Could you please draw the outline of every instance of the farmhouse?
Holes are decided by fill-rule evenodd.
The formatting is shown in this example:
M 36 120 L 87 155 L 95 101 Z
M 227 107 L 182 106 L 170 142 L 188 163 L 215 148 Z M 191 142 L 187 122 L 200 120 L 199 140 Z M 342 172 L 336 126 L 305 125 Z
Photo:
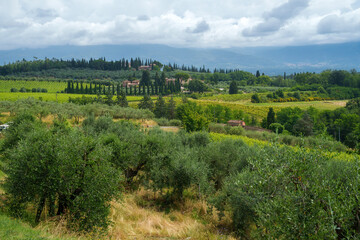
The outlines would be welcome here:
M 240 126 L 245 127 L 245 122 L 241 120 L 230 120 L 226 123 L 230 126 Z
M 122 82 L 123 87 L 138 86 L 140 84 L 140 80 L 134 80 L 132 81 L 126 80 Z
M 166 84 L 169 84 L 171 82 L 175 84 L 176 79 L 174 78 L 165 78 Z
M 152 70 L 152 66 L 150 65 L 145 65 L 138 67 L 138 70 L 144 70 L 147 71 L 145 70 L 151 71 Z

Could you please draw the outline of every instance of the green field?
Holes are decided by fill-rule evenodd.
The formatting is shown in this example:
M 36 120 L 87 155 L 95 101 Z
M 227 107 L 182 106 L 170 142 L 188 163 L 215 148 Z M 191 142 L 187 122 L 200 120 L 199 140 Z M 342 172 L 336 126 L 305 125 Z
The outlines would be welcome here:
M 90 97 L 96 97 L 96 95 L 71 94 L 61 93 L 34 93 L 30 92 L 26 93 L 16 92 L 15 93 L 11 92 L 0 92 L 0 101 L 15 101 L 21 99 L 31 98 L 40 99 L 40 98 L 44 101 L 56 101 L 60 103 L 64 102 L 68 102 L 69 98 L 69 97 L 74 98 L 85 96 Z M 141 96 L 127 96 L 128 103 L 129 102 L 136 102 L 140 101 L 143 97 Z M 157 97 L 151 97 L 154 101 Z M 115 101 L 116 97 L 116 96 L 112 97 Z M 105 97 L 104 95 L 101 97 Z
M 37 88 L 42 88 L 46 89 L 50 93 L 54 93 L 64 91 L 67 86 L 67 82 L 51 81 L 33 81 L 15 80 L 17 81 L 9 80 L 1 80 L 0 83 L 0 92 L 10 92 L 11 88 L 15 88 L 19 90 L 24 87 L 24 88 L 28 89 Z
M 250 101 L 252 94 L 235 94 L 233 95 L 225 94 L 203 97 L 200 99 L 189 99 L 203 106 L 214 104 L 217 104 L 228 107 L 233 110 L 241 110 L 248 114 L 254 115 L 258 118 L 262 118 L 266 116 L 269 107 L 273 107 L 276 112 L 281 110 L 281 108 L 290 107 L 298 107 L 302 109 L 306 109 L 310 107 L 314 107 L 321 110 L 333 110 L 340 107 L 344 107 L 347 102 L 343 100 L 339 101 L 323 101 L 301 102 L 257 103 L 255 104 Z M 82 94 L 73 94 L 55 93 L 64 90 L 67 85 L 66 82 L 36 81 L 18 81 L 2 80 L 0 83 L 0 101 L 15 101 L 19 99 L 25 99 L 31 97 L 37 99 L 41 99 L 44 101 L 68 102 L 70 96 L 72 98 L 82 97 Z M 46 88 L 49 93 L 35 93 L 29 92 L 25 93 L 17 92 L 9 92 L 12 87 L 19 89 L 23 87 L 30 89 L 33 88 Z M 127 99 L 131 107 L 136 107 L 137 103 L 142 99 L 142 96 L 128 96 Z M 175 100 L 178 105 L 181 101 L 181 98 L 176 96 Z M 94 97 L 97 95 L 84 95 L 90 97 Z M 152 99 L 156 100 L 157 97 L 153 96 Z M 169 97 L 164 98 L 168 101 Z
M 259 118 L 266 118 L 269 108 L 272 107 L 276 113 L 277 112 L 286 107 L 298 107 L 302 109 L 308 109 L 309 107 L 313 107 L 322 110 L 334 110 L 337 108 L 345 106 L 347 101 L 343 100 L 323 101 L 301 102 L 293 102 L 271 103 L 253 103 L 249 100 L 233 101 L 234 102 L 226 101 L 218 101 L 204 100 L 194 100 L 199 104 L 204 106 L 213 104 L 217 104 L 228 107 L 233 110 L 241 110 L 248 114 L 254 115 Z
M 248 93 L 246 94 L 222 94 L 210 96 L 202 97 L 201 100 L 222 101 L 229 102 L 230 102 L 246 100 L 250 100 L 252 95 L 253 95 L 252 93 Z

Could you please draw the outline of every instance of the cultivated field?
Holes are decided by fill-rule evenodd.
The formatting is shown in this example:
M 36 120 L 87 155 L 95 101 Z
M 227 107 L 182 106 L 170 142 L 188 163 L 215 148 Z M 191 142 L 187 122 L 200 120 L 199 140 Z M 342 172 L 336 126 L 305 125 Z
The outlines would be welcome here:
M 1 80 L 0 83 L 0 92 L 10 92 L 11 88 L 16 88 L 18 91 L 22 88 L 30 89 L 30 90 L 34 88 L 42 88 L 46 89 L 50 93 L 54 93 L 64 91 L 67 86 L 67 82 L 53 81 L 34 81 L 14 80 Z

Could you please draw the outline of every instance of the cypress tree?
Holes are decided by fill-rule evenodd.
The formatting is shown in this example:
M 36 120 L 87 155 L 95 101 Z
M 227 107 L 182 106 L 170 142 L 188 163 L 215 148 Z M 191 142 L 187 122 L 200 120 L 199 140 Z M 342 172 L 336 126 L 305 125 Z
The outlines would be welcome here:
M 229 94 L 236 94 L 238 93 L 238 89 L 237 84 L 235 81 L 232 81 L 230 84 L 229 90 Z
M 90 86 L 89 93 L 92 94 L 93 94 L 92 87 L 92 83 L 90 81 Z
M 71 87 L 71 93 L 72 93 L 76 92 L 74 90 L 74 82 L 72 80 Z
M 160 77 L 158 73 L 159 72 L 156 72 L 155 79 L 155 85 L 160 85 Z
M 268 127 L 273 123 L 275 123 L 275 113 L 272 107 L 270 107 L 267 115 L 266 124 L 266 128 L 270 128 Z
M 131 97 L 132 93 L 132 86 L 130 84 L 130 92 L 129 94 Z
M 120 94 L 117 95 L 117 99 L 116 103 L 122 107 L 128 107 L 128 104 L 125 92 L 121 91 Z
M 166 106 L 166 111 L 167 111 L 166 115 L 168 119 L 174 119 L 176 116 L 176 104 L 173 98 L 173 96 L 171 96 L 171 98 Z
M 67 81 L 67 86 L 66 93 L 71 93 L 71 85 L 70 81 Z
M 160 86 L 165 86 L 166 82 L 166 77 L 164 72 L 162 72 L 160 80 Z
M 155 104 L 154 113 L 156 118 L 160 118 L 166 116 L 166 106 L 165 101 L 162 96 L 163 95 L 159 95 L 157 100 Z
M 85 94 L 89 94 L 88 90 L 88 86 L 86 84 L 85 90 Z
M 145 95 L 138 105 L 138 108 L 141 109 L 150 109 L 148 110 L 153 111 L 154 105 L 152 100 L 149 95 Z
M 76 86 L 76 91 L 75 91 L 78 95 L 79 91 L 79 85 L 77 81 Z
M 155 90 L 155 95 L 158 95 L 158 84 L 155 82 L 154 86 Z
M 175 85 L 175 92 L 180 92 L 181 90 L 181 86 L 180 81 L 181 80 L 177 79 Z
M 118 82 L 117 87 L 117 91 L 116 92 L 118 96 L 120 93 L 120 84 Z
M 81 94 L 84 94 L 84 90 L 83 83 L 82 81 L 81 84 L 80 90 Z

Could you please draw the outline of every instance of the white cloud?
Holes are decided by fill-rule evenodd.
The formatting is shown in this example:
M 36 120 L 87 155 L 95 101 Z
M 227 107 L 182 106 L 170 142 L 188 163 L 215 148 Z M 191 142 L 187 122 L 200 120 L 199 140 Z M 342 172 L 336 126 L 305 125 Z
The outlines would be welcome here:
M 166 44 L 175 46 L 204 47 L 267 46 L 282 45 L 299 45 L 354 41 L 360 41 L 360 0 L 281 0 L 277 1 L 267 0 L 242 1 L 234 0 L 228 0 L 218 1 L 210 4 L 208 0 L 182 0 L 178 1 L 160 0 L 147 1 L 143 0 L 126 1 L 122 0 L 54 0 L 50 1 L 40 0 L 0 0 L 0 49 L 10 49 L 24 47 L 40 47 L 69 44 L 76 45 L 146 43 Z

